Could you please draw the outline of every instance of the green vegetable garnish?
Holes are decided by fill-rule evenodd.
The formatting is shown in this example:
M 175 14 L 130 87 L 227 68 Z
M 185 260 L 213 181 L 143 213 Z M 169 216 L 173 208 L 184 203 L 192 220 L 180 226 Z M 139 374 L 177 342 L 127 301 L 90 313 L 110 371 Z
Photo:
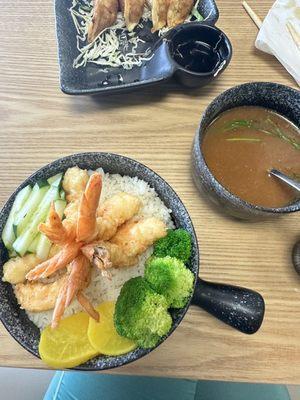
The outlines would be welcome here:
M 191 16 L 192 16 L 198 21 L 202 21 L 204 20 L 203 16 L 199 13 L 198 8 L 199 4 L 201 0 L 197 0 L 191 12 Z
M 141 277 L 137 277 L 131 279 L 124 284 L 116 303 L 114 318 L 115 327 L 119 335 L 123 336 L 136 342 L 141 348 L 150 348 L 156 345 L 161 338 L 169 332 L 172 324 L 172 319 L 167 310 L 168 304 L 165 297 L 155 292 L 150 286 L 146 280 Z
M 164 296 L 167 300 L 169 307 L 176 308 L 181 308 L 185 306 L 191 295 L 193 289 L 194 275 L 189 269 L 185 267 L 184 263 L 178 259 L 167 256 L 162 258 L 154 257 L 150 258 L 146 263 L 145 278 L 154 290 Z
M 226 141 L 234 142 L 235 141 L 242 141 L 257 142 L 261 142 L 261 139 L 255 138 L 249 138 L 237 137 L 235 138 L 227 138 Z
M 177 258 L 185 263 L 188 261 L 191 255 L 191 247 L 192 249 L 191 240 L 191 236 L 186 230 L 182 229 L 177 229 L 175 230 L 168 230 L 168 234 L 163 238 L 159 239 L 156 243 L 155 242 L 153 255 L 159 257 L 163 257 L 168 256 Z
M 258 126 L 256 121 L 252 120 L 239 120 L 231 121 L 225 125 L 223 131 L 231 131 L 240 128 L 250 129 L 254 129 L 265 134 L 270 136 L 277 137 L 282 140 L 293 146 L 295 149 L 300 150 L 300 142 L 293 138 L 285 134 L 283 130 L 278 127 L 275 122 L 270 119 L 272 118 L 267 118 L 265 122 L 265 126 L 262 128 Z M 234 140 L 230 138 L 230 141 Z M 228 140 L 229 142 L 229 139 L 225 139 Z

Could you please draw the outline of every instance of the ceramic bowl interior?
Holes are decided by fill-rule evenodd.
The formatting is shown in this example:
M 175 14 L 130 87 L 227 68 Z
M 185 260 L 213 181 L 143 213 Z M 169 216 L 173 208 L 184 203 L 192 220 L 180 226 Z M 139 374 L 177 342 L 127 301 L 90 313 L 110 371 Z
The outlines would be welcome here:
M 254 219 L 264 217 L 270 217 L 286 213 L 295 212 L 300 210 L 300 199 L 289 205 L 277 208 L 270 208 L 253 205 L 243 200 L 229 192 L 216 180 L 206 164 L 201 149 L 201 145 L 207 128 L 216 117 L 223 112 L 236 107 L 243 106 L 258 106 L 267 108 L 273 110 L 287 118 L 297 126 L 300 127 L 300 92 L 287 86 L 265 82 L 253 82 L 234 87 L 224 92 L 216 98 L 213 101 L 206 109 L 201 119 L 200 124 L 195 136 L 193 150 L 193 175 L 196 185 L 201 192 L 206 194 L 211 201 L 233 216 L 245 219 Z
M 192 255 L 189 267 L 194 274 L 198 277 L 199 260 L 197 240 L 192 223 L 187 211 L 179 198 L 172 188 L 157 174 L 142 164 L 138 162 L 120 155 L 105 153 L 81 153 L 62 158 L 47 165 L 36 172 L 22 183 L 9 199 L 3 208 L 0 214 L 0 238 L 4 226 L 16 195 L 24 186 L 35 183 L 37 180 L 50 177 L 57 173 L 66 171 L 70 167 L 78 165 L 81 168 L 94 170 L 100 167 L 106 172 L 137 177 L 146 181 L 150 186 L 154 188 L 167 207 L 172 210 L 172 215 L 175 226 L 183 228 L 190 232 L 192 239 Z M 21 310 L 17 302 L 11 285 L 0 280 L 0 297 L 1 301 L 0 318 L 2 322 L 8 331 L 23 347 L 39 358 L 38 347 L 40 335 L 39 330 L 28 318 L 24 310 Z M 78 367 L 76 369 L 89 370 L 102 370 L 117 367 L 133 361 L 151 352 L 153 349 L 137 349 L 125 355 L 114 357 L 107 357 L 103 356 L 94 358 Z M 168 335 L 169 336 L 179 324 L 184 316 L 189 305 L 189 302 L 185 308 L 171 312 L 173 323 L 172 328 Z M 0 272 L 2 276 L 3 264 L 8 260 L 8 255 L 6 250 L 2 241 L 0 243 Z M 166 338 L 163 338 L 157 347 Z

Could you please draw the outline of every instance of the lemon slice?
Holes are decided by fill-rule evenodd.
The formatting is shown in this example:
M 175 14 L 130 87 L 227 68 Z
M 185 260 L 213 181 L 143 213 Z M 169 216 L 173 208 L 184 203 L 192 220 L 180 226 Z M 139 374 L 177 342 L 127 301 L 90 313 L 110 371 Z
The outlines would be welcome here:
M 54 368 L 69 368 L 77 366 L 83 363 L 98 354 L 98 352 L 89 342 L 87 335 L 89 320 L 88 314 L 81 312 L 61 320 L 57 328 L 53 329 L 49 326 L 42 331 L 39 346 L 39 351 L 41 358 L 45 363 Z
M 96 308 L 100 315 L 100 321 L 99 323 L 94 320 L 91 317 L 89 321 L 88 332 L 88 338 L 91 344 L 96 350 L 97 352 L 105 355 L 114 356 L 124 354 L 136 348 L 137 346 L 134 342 L 126 338 L 120 336 L 116 331 L 114 324 L 114 316 L 115 302 L 104 302 Z

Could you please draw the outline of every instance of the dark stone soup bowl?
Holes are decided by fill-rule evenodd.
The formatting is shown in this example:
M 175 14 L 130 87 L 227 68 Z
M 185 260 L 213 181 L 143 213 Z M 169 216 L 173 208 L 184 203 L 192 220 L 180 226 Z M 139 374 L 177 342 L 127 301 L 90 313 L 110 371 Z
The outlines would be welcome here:
M 162 338 L 155 348 L 167 338 L 179 325 L 191 303 L 200 306 L 224 322 L 245 333 L 255 333 L 259 328 L 262 322 L 264 314 L 264 301 L 260 294 L 248 289 L 227 285 L 206 282 L 198 278 L 199 266 L 199 256 L 197 239 L 192 222 L 187 211 L 179 197 L 169 185 L 157 174 L 142 164 L 129 158 L 120 155 L 107 153 L 81 153 L 59 159 L 45 166 L 26 179 L 12 195 L 4 206 L 0 214 L 0 238 L 16 195 L 26 185 L 35 183 L 38 179 L 46 179 L 60 172 L 65 172 L 68 168 L 76 165 L 81 168 L 94 170 L 100 167 L 106 172 L 137 177 L 149 183 L 153 187 L 167 207 L 172 210 L 172 216 L 175 226 L 186 229 L 191 234 L 192 244 L 192 252 L 188 267 L 195 276 L 194 290 L 184 308 L 170 311 L 173 321 L 172 327 L 167 336 Z M 40 331 L 28 318 L 24 310 L 20 309 L 14 294 L 11 284 L 4 282 L 0 278 L 0 319 L 10 334 L 26 349 L 39 358 L 38 348 L 40 336 Z M 83 370 L 101 370 L 113 368 L 126 364 L 144 356 L 154 349 L 138 349 L 124 355 L 112 357 L 104 356 L 96 357 L 76 368 Z M 0 241 L 0 272 L 1 278 L 3 273 L 3 265 L 8 259 L 7 252 L 2 241 Z
M 212 101 L 203 114 L 194 139 L 192 154 L 192 171 L 194 182 L 201 193 L 204 193 L 209 200 L 220 209 L 233 216 L 241 219 L 256 220 L 274 217 L 300 210 L 300 199 L 292 204 L 278 208 L 270 208 L 253 205 L 232 194 L 223 187 L 215 178 L 207 166 L 202 153 L 201 144 L 207 128 L 216 117 L 223 112 L 232 108 L 242 106 L 258 106 L 267 108 L 275 111 L 288 119 L 300 128 L 300 91 L 291 88 L 283 85 L 267 82 L 253 82 L 234 87 L 224 92 Z

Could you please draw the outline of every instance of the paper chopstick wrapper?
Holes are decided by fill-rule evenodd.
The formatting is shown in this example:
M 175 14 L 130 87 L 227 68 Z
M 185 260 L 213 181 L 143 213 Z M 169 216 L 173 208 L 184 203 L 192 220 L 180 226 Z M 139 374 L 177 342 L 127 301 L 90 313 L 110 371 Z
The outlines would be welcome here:
M 263 23 L 256 40 L 255 45 L 258 49 L 268 53 L 274 55 L 294 78 L 300 87 L 300 0 L 277 0 L 270 10 Z

